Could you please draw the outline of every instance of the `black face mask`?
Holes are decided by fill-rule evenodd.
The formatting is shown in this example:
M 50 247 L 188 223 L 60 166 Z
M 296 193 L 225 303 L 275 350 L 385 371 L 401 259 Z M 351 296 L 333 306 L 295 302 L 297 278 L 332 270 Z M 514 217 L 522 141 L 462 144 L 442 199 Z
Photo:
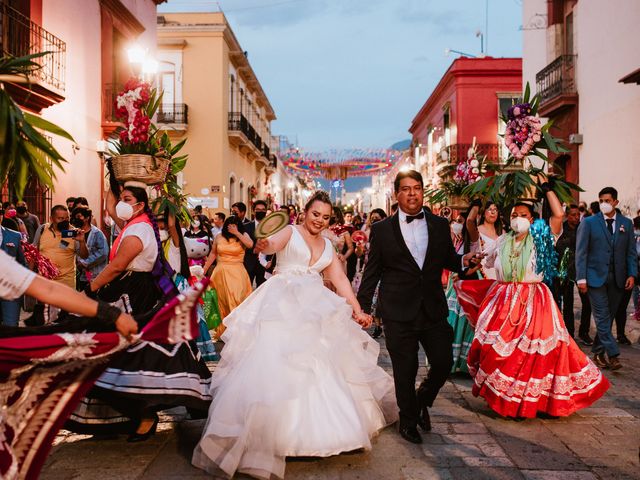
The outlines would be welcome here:
M 69 230 L 70 224 L 71 223 L 67 220 L 63 220 L 65 221 L 58 222 L 57 225 L 58 230 L 62 231 L 65 230 Z
M 27 213 L 27 208 L 23 206 L 20 206 L 16 208 L 16 210 L 19 215 L 23 215 Z
M 79 218 L 75 218 L 71 223 L 75 228 L 81 228 L 84 226 L 84 222 L 83 220 Z
M 266 217 L 266 211 L 257 211 L 259 212 L 255 212 L 255 216 L 256 220 L 261 221 Z

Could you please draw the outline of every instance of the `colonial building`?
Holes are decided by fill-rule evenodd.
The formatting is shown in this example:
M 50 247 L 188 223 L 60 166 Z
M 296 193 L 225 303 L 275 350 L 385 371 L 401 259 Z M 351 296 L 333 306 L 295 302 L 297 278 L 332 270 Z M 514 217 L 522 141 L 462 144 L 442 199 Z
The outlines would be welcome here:
M 584 0 L 523 0 L 523 45 L 524 81 L 529 81 L 541 95 L 540 114 L 554 120 L 554 134 L 564 140 L 570 151 L 560 156 L 550 154 L 550 158 L 565 171 L 568 179 L 578 183 L 586 191 L 579 198 L 586 201 L 596 200 L 598 191 L 604 186 L 614 186 L 619 190 L 621 205 L 626 212 L 635 215 L 640 197 L 640 137 L 637 133 L 637 113 L 640 109 L 640 75 L 638 71 L 640 64 L 637 48 L 639 38 L 637 24 L 640 17 L 640 2 L 603 2 Z
M 522 63 L 520 58 L 469 58 L 464 57 L 454 60 L 413 120 L 409 131 L 412 135 L 412 143 L 410 152 L 413 156 L 414 168 L 422 172 L 426 187 L 436 186 L 439 180 L 439 174 L 444 166 L 455 163 L 460 159 L 465 157 L 475 138 L 479 153 L 486 155 L 489 161 L 500 162 L 505 158 L 500 134 L 504 132 L 505 125 L 501 118 L 501 113 L 505 114 L 513 101 L 522 97 Z
M 176 139 L 188 137 L 184 152 L 190 156 L 182 178 L 184 189 L 188 194 L 192 205 L 199 204 L 211 211 L 228 210 L 234 202 L 241 201 L 249 204 L 252 200 L 282 193 L 280 174 L 270 178 L 278 169 L 276 152 L 279 140 L 271 135 L 270 123 L 277 117 L 271 104 L 249 62 L 247 53 L 243 50 L 223 13 L 167 13 L 158 16 L 158 56 L 160 63 L 158 83 L 165 92 L 160 114 L 167 128 Z
M 46 219 L 52 204 L 63 203 L 68 196 L 85 196 L 99 219 L 103 198 L 104 164 L 98 149 L 118 125 L 112 119 L 113 85 L 124 82 L 131 72 L 125 49 L 136 43 L 153 55 L 156 39 L 156 8 L 163 0 L 0 0 L 0 49 L 2 53 L 17 56 L 46 51 L 51 53 L 38 60 L 44 66 L 31 80 L 30 86 L 18 81 L 9 87 L 11 94 L 24 109 L 37 113 L 67 130 L 77 140 L 75 145 L 65 140 L 53 139 L 54 145 L 68 161 L 64 173 L 58 173 L 55 192 L 50 192 L 34 181 L 30 182 L 25 197 L 32 211 Z M 11 197 L 11 178 L 2 193 L 3 199 Z

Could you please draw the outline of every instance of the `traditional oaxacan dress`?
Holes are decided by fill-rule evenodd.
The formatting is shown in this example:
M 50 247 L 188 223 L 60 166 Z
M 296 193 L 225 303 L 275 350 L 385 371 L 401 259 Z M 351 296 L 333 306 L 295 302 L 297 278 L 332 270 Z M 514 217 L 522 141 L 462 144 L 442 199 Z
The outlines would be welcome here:
M 82 401 L 67 423 L 66 429 L 82 433 L 127 432 L 138 423 L 141 417 L 160 410 L 182 405 L 193 411 L 206 412 L 211 400 L 210 392 L 211 374 L 193 341 L 173 344 L 163 344 L 143 340 L 132 346 L 112 360 L 93 388 Z M 120 233 L 113 245 L 110 259 L 114 258 L 122 239 L 129 235 L 136 235 L 143 244 L 143 250 L 129 265 L 124 273 L 97 292 L 100 299 L 111 303 L 132 314 L 142 329 L 164 302 L 163 293 L 158 287 L 152 271 L 158 252 L 153 226 L 147 215 L 142 215 L 131 220 Z M 175 288 L 167 277 L 166 281 L 175 292 Z
M 453 329 L 454 333 L 453 346 L 453 365 L 450 373 L 458 373 L 456 372 L 468 373 L 467 362 L 467 357 L 474 335 L 474 330 L 472 325 L 470 324 L 464 311 L 461 307 L 453 284 L 458 280 L 458 275 L 449 271 L 443 271 L 443 284 L 445 287 L 445 295 L 448 305 L 448 315 L 447 320 Z M 464 241 L 460 239 L 454 243 L 457 253 L 464 254 Z
M 497 281 L 485 280 L 456 282 L 459 299 L 471 321 L 475 324 L 475 335 L 468 357 L 468 368 L 474 380 L 473 394 L 485 398 L 491 408 L 503 416 L 533 418 L 540 412 L 555 416 L 567 416 L 594 403 L 609 388 L 609 382 L 591 360 L 581 351 L 568 333 L 559 310 L 547 285 L 542 280 L 552 281 L 557 260 L 549 227 L 544 221 L 538 219 L 524 239 L 518 242 L 512 233 L 502 236 L 487 257 L 487 265 L 496 269 Z

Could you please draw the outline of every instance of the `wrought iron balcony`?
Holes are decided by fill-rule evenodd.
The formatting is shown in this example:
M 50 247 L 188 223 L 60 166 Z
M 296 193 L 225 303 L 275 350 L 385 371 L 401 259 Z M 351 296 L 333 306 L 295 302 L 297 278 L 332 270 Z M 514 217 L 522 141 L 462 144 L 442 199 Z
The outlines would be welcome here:
M 250 155 L 257 157 L 261 156 L 262 150 L 262 142 L 261 138 L 245 116 L 239 112 L 229 112 L 228 117 L 228 124 L 229 138 L 232 143 L 241 147 L 244 147 Z
M 179 124 L 186 125 L 188 122 L 188 106 L 185 104 L 162 104 L 158 110 L 157 117 L 157 123 L 162 124 Z
M 577 92 L 575 78 L 575 65 L 576 55 L 561 55 L 539 72 L 536 75 L 537 92 L 541 95 L 541 110 L 548 110 L 544 108 L 551 102 L 558 100 L 562 97 L 577 97 Z M 541 111 L 541 115 L 548 112 Z
M 65 88 L 66 43 L 46 30 L 6 3 L 0 0 L 0 51 L 3 57 L 8 55 L 18 57 L 36 53 L 49 52 L 45 55 L 34 59 L 41 67 L 30 75 L 31 85 L 19 86 L 20 82 L 14 82 L 16 90 L 22 88 L 23 94 L 16 92 L 17 101 L 25 100 L 27 106 L 38 109 L 46 107 L 63 100 L 62 94 Z M 38 98 L 29 98 L 30 94 Z
M 262 149 L 263 156 L 268 159 L 270 158 L 270 148 L 268 144 L 264 143 Z
M 441 151 L 447 151 L 447 156 L 446 160 L 440 156 L 440 164 L 445 165 L 455 165 L 461 160 L 468 159 L 468 151 L 474 145 L 463 143 L 457 143 L 445 148 Z M 500 151 L 500 144 L 497 143 L 493 144 L 476 144 L 476 151 L 479 156 L 486 156 L 487 161 L 490 162 L 497 163 L 501 161 Z

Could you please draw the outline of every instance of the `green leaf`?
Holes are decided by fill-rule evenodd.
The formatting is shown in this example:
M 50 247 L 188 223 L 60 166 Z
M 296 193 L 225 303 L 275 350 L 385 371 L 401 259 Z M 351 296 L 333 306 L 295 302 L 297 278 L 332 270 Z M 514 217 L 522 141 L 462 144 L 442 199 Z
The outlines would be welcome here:
M 527 82 L 525 88 L 525 90 L 523 98 L 523 103 L 529 103 L 530 93 L 531 93 L 530 89 L 530 85 L 529 82 Z
M 71 135 L 66 131 L 53 123 L 48 121 L 41 117 L 32 114 L 24 111 L 24 120 L 34 127 L 39 129 L 44 130 L 53 134 L 67 139 L 75 143 L 75 141 Z

